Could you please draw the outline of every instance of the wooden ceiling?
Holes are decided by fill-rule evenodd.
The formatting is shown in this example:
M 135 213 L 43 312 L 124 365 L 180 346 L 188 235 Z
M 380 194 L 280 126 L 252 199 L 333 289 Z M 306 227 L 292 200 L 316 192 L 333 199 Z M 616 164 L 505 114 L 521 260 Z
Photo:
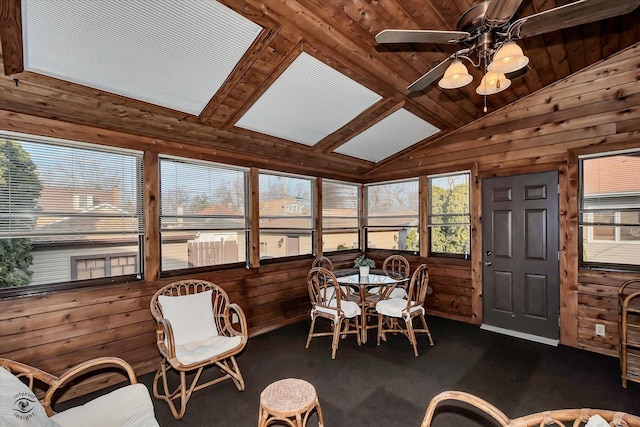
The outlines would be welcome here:
M 220 2 L 265 28 L 222 87 L 198 117 L 86 87 L 25 71 L 23 62 L 20 0 L 0 0 L 0 36 L 4 74 L 0 80 L 0 107 L 2 120 L 26 120 L 19 113 L 143 137 L 148 146 L 173 147 L 175 152 L 191 145 L 202 153 L 201 157 L 243 165 L 357 181 L 367 173 L 412 150 L 425 145 L 483 116 L 483 99 L 475 93 L 476 83 L 455 90 L 442 90 L 434 84 L 421 92 L 408 92 L 406 87 L 455 51 L 454 46 L 430 45 L 378 45 L 373 38 L 379 31 L 388 28 L 454 30 L 459 16 L 478 0 L 271 0 L 266 2 L 226 0 Z M 235 123 L 295 58 L 302 51 L 306 52 L 381 95 L 383 99 L 337 131 L 312 147 L 234 127 Z M 640 8 L 630 14 L 525 39 L 519 42 L 530 59 L 531 70 L 503 92 L 487 97 L 488 111 L 493 112 L 639 41 L 640 37 Z M 335 148 L 400 108 L 404 108 L 442 129 L 440 133 L 377 164 L 332 152 Z M 525 16 L 568 3 L 562 0 L 524 0 L 516 16 Z M 477 69 L 469 69 L 478 83 L 481 76 Z M 52 134 L 51 129 L 38 131 L 35 125 L 33 132 Z

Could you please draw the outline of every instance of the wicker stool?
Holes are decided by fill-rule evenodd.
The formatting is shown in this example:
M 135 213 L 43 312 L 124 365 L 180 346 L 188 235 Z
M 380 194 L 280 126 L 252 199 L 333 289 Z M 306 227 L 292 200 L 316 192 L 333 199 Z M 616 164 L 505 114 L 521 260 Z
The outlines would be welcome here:
M 315 388 L 309 383 L 301 379 L 289 378 L 274 382 L 266 387 L 261 394 L 260 399 L 260 403 L 258 427 L 266 427 L 272 422 L 277 421 L 281 421 L 292 427 L 305 427 L 311 411 L 315 408 L 317 412 L 319 425 L 320 427 L 324 426 L 322 413 L 317 396 Z

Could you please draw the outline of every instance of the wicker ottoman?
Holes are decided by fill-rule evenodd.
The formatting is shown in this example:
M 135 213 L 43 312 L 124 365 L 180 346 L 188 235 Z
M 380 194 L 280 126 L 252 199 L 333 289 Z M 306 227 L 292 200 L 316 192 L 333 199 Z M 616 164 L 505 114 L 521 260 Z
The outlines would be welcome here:
M 324 427 L 324 425 L 322 413 L 315 389 L 311 384 L 304 380 L 293 378 L 282 379 L 267 386 L 260 395 L 260 403 L 258 427 L 266 427 L 272 422 L 281 421 L 293 427 L 302 427 L 306 426 L 307 421 L 314 408 L 317 410 L 319 427 Z

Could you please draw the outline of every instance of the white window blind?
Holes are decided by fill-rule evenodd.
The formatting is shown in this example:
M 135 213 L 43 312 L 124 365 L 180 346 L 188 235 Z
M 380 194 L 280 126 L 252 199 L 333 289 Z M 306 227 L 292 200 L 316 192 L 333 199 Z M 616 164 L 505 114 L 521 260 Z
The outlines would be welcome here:
M 246 245 L 249 223 L 247 215 L 247 170 L 213 163 L 172 157 L 161 157 L 160 162 L 161 227 L 162 271 L 235 263 L 246 261 Z
M 354 249 L 359 249 L 360 198 L 359 193 L 360 186 L 356 185 L 327 180 L 323 180 L 322 187 L 323 252 Z
M 640 266 L 640 151 L 621 153 L 609 153 L 580 159 L 580 187 L 579 218 L 582 237 L 580 254 L 582 263 L 590 265 L 610 265 L 637 270 Z
M 419 184 L 418 179 L 370 185 L 366 186 L 366 216 L 367 248 L 375 248 L 414 251 L 419 250 L 418 232 L 419 228 Z
M 0 135 L 0 238 L 6 246 L 11 242 L 28 242 L 30 251 L 24 255 L 28 260 L 29 284 L 46 284 L 72 281 L 70 263 L 70 257 L 89 254 L 112 255 L 120 252 L 139 253 L 139 236 L 143 234 L 142 153 L 110 148 L 82 143 L 10 134 Z M 140 273 L 140 266 L 136 265 L 135 275 Z
M 260 239 L 262 251 L 261 258 L 275 258 L 313 253 L 313 233 L 314 229 L 313 204 L 313 179 L 311 178 L 265 172 L 261 172 L 259 178 L 259 209 Z

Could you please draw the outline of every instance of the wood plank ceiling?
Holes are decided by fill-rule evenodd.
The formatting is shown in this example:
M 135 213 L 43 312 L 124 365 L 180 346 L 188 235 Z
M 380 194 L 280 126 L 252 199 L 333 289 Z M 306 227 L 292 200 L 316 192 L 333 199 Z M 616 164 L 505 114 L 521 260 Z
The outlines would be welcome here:
M 483 117 L 483 99 L 475 93 L 476 83 L 454 90 L 444 90 L 434 84 L 419 92 L 408 92 L 407 86 L 455 51 L 454 46 L 430 45 L 378 45 L 373 38 L 379 31 L 388 28 L 454 30 L 459 16 L 479 1 L 469 0 L 271 0 L 266 2 L 229 0 L 220 2 L 264 28 L 222 87 L 211 99 L 199 117 L 24 70 L 20 0 L 0 0 L 0 36 L 4 74 L 0 79 L 0 107 L 3 120 L 18 120 L 14 112 L 131 134 L 164 142 L 169 145 L 191 144 L 223 162 L 357 181 L 367 173 L 414 149 L 420 148 L 471 122 Z M 235 123 L 267 89 L 295 58 L 304 51 L 380 95 L 381 99 L 344 126 L 312 146 L 297 143 L 235 127 Z M 503 92 L 487 97 L 488 111 L 494 111 L 584 68 L 640 40 L 640 8 L 629 14 L 525 39 L 519 42 L 530 59 L 531 70 Z M 332 152 L 350 139 L 389 115 L 401 107 L 438 127 L 442 131 L 378 163 L 363 160 Z M 562 0 L 524 0 L 516 16 L 525 16 L 568 3 Z M 480 81 L 480 71 L 469 67 L 475 81 Z

